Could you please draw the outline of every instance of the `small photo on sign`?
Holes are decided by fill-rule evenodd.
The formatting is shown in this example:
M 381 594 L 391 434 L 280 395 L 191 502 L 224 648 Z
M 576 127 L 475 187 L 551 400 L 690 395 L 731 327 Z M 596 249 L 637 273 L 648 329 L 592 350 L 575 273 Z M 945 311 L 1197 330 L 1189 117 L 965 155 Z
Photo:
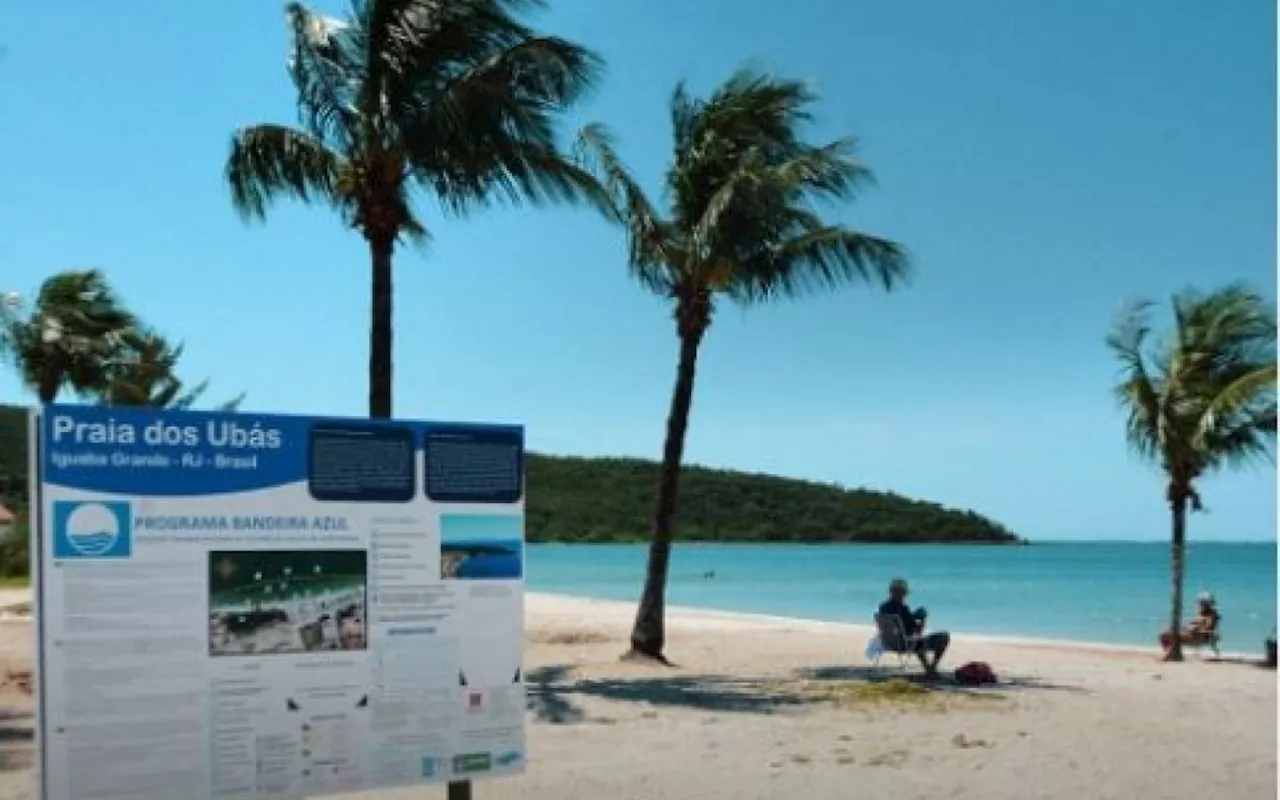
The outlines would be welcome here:
M 209 551 L 209 653 L 214 657 L 334 651 L 361 651 L 367 649 L 367 553 L 363 550 L 261 550 L 253 551 Z
M 442 515 L 441 520 L 441 578 L 447 580 L 516 580 L 522 578 L 524 541 L 523 517 L 518 515 Z

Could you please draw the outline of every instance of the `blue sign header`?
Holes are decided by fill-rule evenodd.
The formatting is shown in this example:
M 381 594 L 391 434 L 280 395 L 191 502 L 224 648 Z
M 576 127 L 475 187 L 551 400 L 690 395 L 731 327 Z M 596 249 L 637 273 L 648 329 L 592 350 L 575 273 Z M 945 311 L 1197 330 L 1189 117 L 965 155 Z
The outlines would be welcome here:
M 305 482 L 312 497 L 319 501 L 376 502 L 407 502 L 420 497 L 456 502 L 511 503 L 523 495 L 523 428 L 519 426 L 309 417 L 228 412 L 199 412 L 133 408 L 51 405 L 43 409 L 40 448 L 43 482 L 61 487 L 132 496 L 172 497 L 235 493 Z M 417 453 L 428 450 L 431 468 L 421 470 Z

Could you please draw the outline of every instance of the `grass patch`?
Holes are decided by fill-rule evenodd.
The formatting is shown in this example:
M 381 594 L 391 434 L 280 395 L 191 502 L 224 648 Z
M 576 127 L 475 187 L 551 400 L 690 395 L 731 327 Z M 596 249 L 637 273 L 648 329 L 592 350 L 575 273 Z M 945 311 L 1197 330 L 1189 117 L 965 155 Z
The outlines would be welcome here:
M 934 694 L 931 690 L 920 684 L 901 679 L 893 679 L 884 681 L 860 683 L 845 687 L 841 694 L 851 700 L 870 703 L 902 703 L 924 702 Z
M 926 707 L 941 702 L 933 691 L 919 684 L 900 679 L 892 679 L 887 681 L 865 682 L 845 682 L 825 684 L 809 684 L 809 690 L 823 695 L 838 706 L 844 708 L 858 708 L 892 706 L 897 707 Z
M 936 712 L 942 712 L 979 703 L 985 706 L 993 705 L 1007 699 L 1002 695 L 991 693 L 971 693 L 957 694 L 933 688 L 926 684 L 896 678 L 883 681 L 833 682 L 810 682 L 802 686 L 803 691 L 818 695 L 844 709 L 860 709 L 897 708 Z

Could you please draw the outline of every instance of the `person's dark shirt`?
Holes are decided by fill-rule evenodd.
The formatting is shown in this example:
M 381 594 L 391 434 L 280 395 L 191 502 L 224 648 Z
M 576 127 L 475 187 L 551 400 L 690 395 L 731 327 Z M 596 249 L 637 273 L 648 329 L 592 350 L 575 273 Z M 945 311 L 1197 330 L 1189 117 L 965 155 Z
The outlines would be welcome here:
M 920 627 L 920 621 L 909 606 L 899 601 L 889 599 L 880 605 L 878 612 L 881 615 L 895 615 L 901 619 L 904 632 L 909 636 L 917 634 Z

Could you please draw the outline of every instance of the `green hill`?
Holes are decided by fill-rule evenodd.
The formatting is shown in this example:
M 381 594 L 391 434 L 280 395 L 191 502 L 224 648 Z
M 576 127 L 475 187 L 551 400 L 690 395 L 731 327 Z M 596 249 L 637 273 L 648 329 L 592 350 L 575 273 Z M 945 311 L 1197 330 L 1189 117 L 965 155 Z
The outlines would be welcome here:
M 1021 540 L 1005 528 L 971 511 L 960 511 L 890 493 L 856 489 L 787 478 L 692 466 L 682 469 L 677 530 L 679 539 L 715 541 L 938 543 L 1015 543 Z M 528 454 L 526 526 L 530 541 L 597 542 L 642 541 L 648 538 L 659 471 L 657 463 L 640 459 L 563 457 Z
M 680 539 L 710 541 L 940 543 L 1014 543 L 1020 540 L 1006 528 L 972 511 L 958 510 L 893 494 L 764 475 L 688 466 L 683 470 L 677 531 Z M 559 457 L 529 453 L 527 460 L 527 536 L 533 542 L 614 542 L 647 540 L 658 477 L 658 464 L 640 459 Z M 25 409 L 0 406 L 0 500 L 17 509 L 25 508 L 26 466 Z

